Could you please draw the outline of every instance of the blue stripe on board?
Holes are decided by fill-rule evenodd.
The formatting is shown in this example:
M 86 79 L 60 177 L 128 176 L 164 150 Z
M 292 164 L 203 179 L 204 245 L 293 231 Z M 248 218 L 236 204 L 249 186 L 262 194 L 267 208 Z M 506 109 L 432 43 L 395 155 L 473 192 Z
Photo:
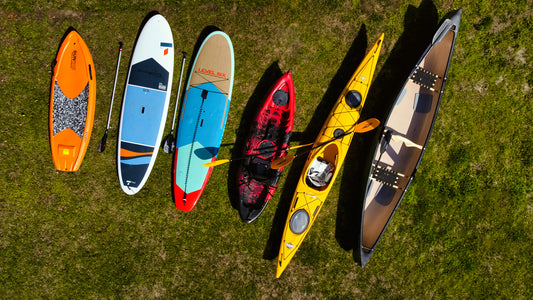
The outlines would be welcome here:
M 128 85 L 125 100 L 126 102 L 123 107 L 123 116 L 121 134 L 121 142 L 129 142 L 154 147 L 156 142 L 161 124 L 161 120 L 165 106 L 166 94 L 165 92 L 147 89 L 140 87 Z
M 121 157 L 121 163 L 123 164 L 134 165 L 138 165 L 149 164 L 151 160 L 152 156 L 150 154 L 149 156 L 145 156 L 129 157 Z
M 124 141 L 121 141 L 120 148 L 134 152 L 141 153 L 153 152 L 154 148 L 154 147 L 145 146 L 136 144 L 129 143 Z
M 226 103 L 227 97 L 223 94 L 211 83 L 206 83 L 189 89 L 186 94 L 185 106 L 182 110 L 177 136 L 176 147 L 180 147 L 192 143 L 193 139 L 200 142 L 205 147 L 210 148 L 217 148 L 213 153 L 214 157 L 218 152 L 218 148 L 221 142 L 223 133 L 223 127 L 221 130 L 221 125 L 225 119 L 228 113 Z M 201 95 L 204 90 L 208 90 L 207 96 L 202 106 L 202 99 Z M 196 136 L 194 136 L 195 128 L 198 122 L 198 128 L 196 128 Z M 203 109 L 200 111 L 200 106 Z
M 172 43 L 161 42 L 160 45 L 162 47 L 172 47 Z

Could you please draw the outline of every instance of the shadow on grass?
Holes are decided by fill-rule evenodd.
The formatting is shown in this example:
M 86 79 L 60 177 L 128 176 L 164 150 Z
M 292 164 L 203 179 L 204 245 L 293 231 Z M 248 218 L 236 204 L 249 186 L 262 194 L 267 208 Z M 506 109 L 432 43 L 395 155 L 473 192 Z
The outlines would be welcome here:
M 419 7 L 409 6 L 404 17 L 404 31 L 397 41 L 394 47 L 374 81 L 371 87 L 362 113 L 361 120 L 376 116 L 383 124 L 395 100 L 411 70 L 430 43 L 437 26 L 438 15 L 437 10 L 433 2 L 424 0 Z M 381 125 L 375 130 L 365 134 L 357 135 L 353 141 L 344 163 L 344 170 L 341 182 L 338 206 L 335 237 L 342 248 L 348 250 L 358 248 L 361 235 L 361 222 L 363 203 L 371 160 L 383 129 Z M 354 250 L 354 260 L 358 261 L 359 251 Z
M 301 133 L 293 133 L 293 138 L 290 140 L 297 140 L 303 143 L 310 143 L 315 140 L 335 103 L 349 80 L 364 57 L 367 46 L 367 39 L 366 26 L 363 24 L 353 42 L 336 74 L 331 81 L 328 88 L 321 101 L 317 107 L 311 120 L 305 131 Z M 294 193 L 297 184 L 302 170 L 305 164 L 303 157 L 308 157 L 302 154 L 302 158 L 294 160 L 289 170 L 273 221 L 272 227 L 270 233 L 263 255 L 264 259 L 271 260 L 276 258 L 279 252 L 279 248 L 281 241 L 286 220 Z M 302 148 L 296 153 L 301 153 L 307 150 L 306 148 Z
M 244 109 L 239 127 L 238 127 L 236 135 L 236 140 L 233 147 L 231 157 L 232 160 L 242 157 L 249 137 L 253 120 L 262 106 L 265 98 L 272 87 L 283 74 L 279 66 L 277 61 L 275 61 L 266 69 L 263 75 L 260 79 L 255 89 L 249 99 Z M 232 207 L 237 210 L 239 209 L 239 197 L 237 177 L 238 177 L 238 171 L 241 160 L 238 160 L 230 162 L 227 181 L 228 187 L 228 194 Z

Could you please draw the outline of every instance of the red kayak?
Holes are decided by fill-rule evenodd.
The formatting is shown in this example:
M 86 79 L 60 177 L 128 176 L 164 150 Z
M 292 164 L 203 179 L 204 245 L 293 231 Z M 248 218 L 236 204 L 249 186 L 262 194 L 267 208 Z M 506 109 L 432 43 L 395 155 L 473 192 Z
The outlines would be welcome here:
M 290 72 L 286 72 L 275 84 L 267 96 L 262 107 L 253 121 L 252 126 L 243 156 L 248 157 L 241 164 L 237 173 L 240 205 L 239 210 L 240 216 L 243 222 L 249 223 L 256 219 L 262 212 L 273 195 L 283 168 L 271 169 L 270 165 L 273 160 L 285 156 L 288 151 L 290 137 L 293 129 L 295 98 L 294 85 Z

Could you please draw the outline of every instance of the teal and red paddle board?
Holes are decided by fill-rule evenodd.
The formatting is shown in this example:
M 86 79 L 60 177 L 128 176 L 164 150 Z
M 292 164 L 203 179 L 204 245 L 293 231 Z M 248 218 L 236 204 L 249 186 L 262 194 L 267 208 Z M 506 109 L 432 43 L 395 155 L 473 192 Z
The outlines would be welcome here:
M 173 39 L 171 29 L 165 18 L 159 14 L 155 14 L 146 21 L 139 35 L 132 56 L 124 96 L 120 120 L 117 153 L 119 183 L 126 194 L 135 194 L 143 187 L 155 162 L 164 129 L 170 99 L 174 59 Z
M 180 115 L 177 133 L 173 175 L 174 197 L 177 209 L 189 212 L 196 204 L 206 186 L 213 167 L 204 167 L 203 164 L 215 160 L 219 150 L 229 110 L 233 84 L 234 64 L 234 55 L 231 41 L 227 34 L 221 31 L 214 31 L 206 37 L 199 48 L 190 73 Z

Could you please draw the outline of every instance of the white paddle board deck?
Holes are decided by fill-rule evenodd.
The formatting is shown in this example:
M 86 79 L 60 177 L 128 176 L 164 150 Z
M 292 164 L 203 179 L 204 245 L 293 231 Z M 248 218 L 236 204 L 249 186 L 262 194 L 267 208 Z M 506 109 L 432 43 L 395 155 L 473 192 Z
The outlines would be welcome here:
M 133 52 L 128 74 L 124 95 L 120 120 L 117 153 L 119 183 L 126 194 L 136 194 L 146 182 L 153 167 L 162 138 L 170 100 L 174 59 L 173 39 L 171 29 L 165 18 L 159 14 L 155 14 L 146 22 L 139 35 Z

